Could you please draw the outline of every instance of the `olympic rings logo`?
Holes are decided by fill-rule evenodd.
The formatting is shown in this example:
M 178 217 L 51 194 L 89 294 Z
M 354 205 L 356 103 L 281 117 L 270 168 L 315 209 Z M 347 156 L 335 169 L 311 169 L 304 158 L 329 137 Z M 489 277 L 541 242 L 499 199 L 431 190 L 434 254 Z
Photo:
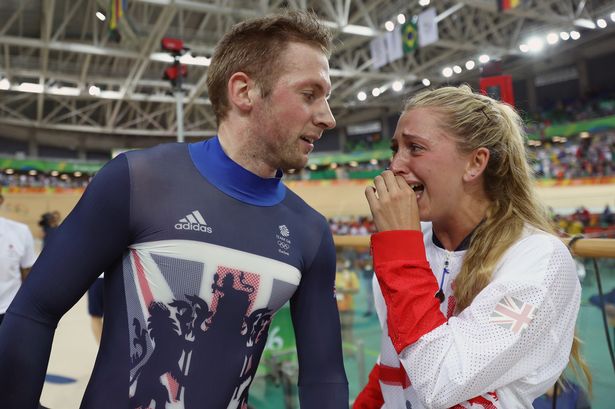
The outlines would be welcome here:
M 280 240 L 278 240 L 277 243 L 279 247 L 285 250 L 287 250 L 291 247 L 290 246 L 289 244 L 284 242 Z

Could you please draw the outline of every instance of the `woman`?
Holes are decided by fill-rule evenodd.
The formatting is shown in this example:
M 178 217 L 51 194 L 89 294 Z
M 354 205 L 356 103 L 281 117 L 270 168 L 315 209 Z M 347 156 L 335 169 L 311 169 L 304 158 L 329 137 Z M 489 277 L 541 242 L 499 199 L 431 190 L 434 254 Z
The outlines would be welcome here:
M 533 400 L 554 384 L 569 361 L 569 353 L 579 359 L 574 333 L 581 292 L 573 260 L 568 250 L 553 233 L 547 214 L 535 198 L 530 168 L 526 160 L 521 120 L 511 107 L 487 97 L 473 93 L 467 85 L 424 91 L 409 100 L 399 121 L 392 141 L 393 157 L 390 169 L 375 179 L 375 186 L 365 190 L 378 232 L 372 236 L 372 249 L 377 280 L 374 285 L 377 309 L 383 331 L 379 360 L 370 375 L 369 383 L 356 399 L 354 408 L 531 408 Z

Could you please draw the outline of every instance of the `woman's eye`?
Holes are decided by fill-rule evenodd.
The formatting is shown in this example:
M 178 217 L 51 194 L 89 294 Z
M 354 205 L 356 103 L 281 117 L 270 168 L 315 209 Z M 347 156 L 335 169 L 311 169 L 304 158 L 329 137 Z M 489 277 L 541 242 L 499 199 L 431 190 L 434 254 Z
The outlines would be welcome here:
M 410 150 L 413 152 L 417 152 L 423 150 L 423 147 L 419 145 L 413 144 L 410 145 Z

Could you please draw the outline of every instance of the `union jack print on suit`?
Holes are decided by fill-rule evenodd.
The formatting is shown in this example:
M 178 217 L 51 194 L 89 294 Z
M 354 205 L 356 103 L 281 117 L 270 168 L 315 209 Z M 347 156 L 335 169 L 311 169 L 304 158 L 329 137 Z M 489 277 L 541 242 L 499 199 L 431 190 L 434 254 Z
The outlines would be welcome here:
M 526 329 L 535 315 L 536 309 L 533 305 L 524 302 L 511 296 L 505 296 L 499 301 L 490 317 L 489 321 L 510 330 L 517 335 Z

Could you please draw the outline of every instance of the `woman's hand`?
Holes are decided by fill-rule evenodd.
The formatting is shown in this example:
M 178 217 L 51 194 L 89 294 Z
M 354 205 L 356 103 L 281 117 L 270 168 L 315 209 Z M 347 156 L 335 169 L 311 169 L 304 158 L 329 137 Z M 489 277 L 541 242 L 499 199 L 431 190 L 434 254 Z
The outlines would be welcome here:
M 396 176 L 389 169 L 374 179 L 374 186 L 367 186 L 365 192 L 376 227 L 379 232 L 390 230 L 416 230 L 420 231 L 420 221 L 416 196 L 412 189 L 401 176 Z

